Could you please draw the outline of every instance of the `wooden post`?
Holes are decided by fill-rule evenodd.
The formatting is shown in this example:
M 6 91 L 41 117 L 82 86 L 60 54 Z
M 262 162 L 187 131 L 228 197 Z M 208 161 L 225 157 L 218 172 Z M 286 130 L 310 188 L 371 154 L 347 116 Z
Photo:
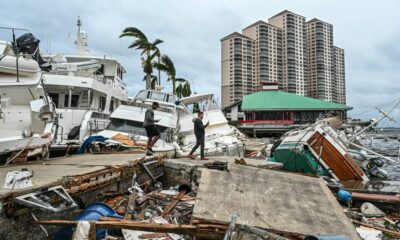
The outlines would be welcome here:
M 95 221 L 91 221 L 90 223 L 90 227 L 89 231 L 88 240 L 96 240 L 96 223 Z

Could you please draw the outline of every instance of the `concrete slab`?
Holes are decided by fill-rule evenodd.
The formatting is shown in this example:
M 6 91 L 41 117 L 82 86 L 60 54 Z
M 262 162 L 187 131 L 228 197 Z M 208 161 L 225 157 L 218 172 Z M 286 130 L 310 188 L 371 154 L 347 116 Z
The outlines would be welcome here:
M 34 189 L 38 187 L 54 183 L 60 180 L 64 177 L 85 174 L 106 168 L 107 166 L 114 165 L 123 165 L 140 158 L 144 156 L 143 154 L 86 154 L 84 155 L 76 155 L 68 157 L 57 158 L 44 161 L 35 161 L 19 164 L 0 167 L 0 197 L 10 194 L 10 189 L 3 188 L 4 183 L 6 176 L 9 171 L 18 171 L 24 168 L 34 172 L 34 176 L 32 179 L 33 186 L 29 188 L 25 188 L 21 190 Z M 20 191 L 20 190 L 13 190 L 12 193 Z
M 232 214 L 238 212 L 238 223 L 266 228 L 305 234 L 322 235 L 332 234 L 337 235 L 343 234 L 352 239 L 360 239 L 353 225 L 345 215 L 341 207 L 322 179 L 287 173 L 239 165 L 229 164 L 230 173 L 216 170 L 203 169 L 193 215 L 194 219 L 199 219 L 223 222 L 229 222 Z

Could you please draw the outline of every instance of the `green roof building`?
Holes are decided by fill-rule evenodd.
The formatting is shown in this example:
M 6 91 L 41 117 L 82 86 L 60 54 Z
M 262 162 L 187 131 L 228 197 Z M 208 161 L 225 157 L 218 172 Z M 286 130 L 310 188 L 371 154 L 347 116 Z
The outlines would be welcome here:
M 289 93 L 280 91 L 277 88 L 277 84 L 273 83 L 264 84 L 263 91 L 244 96 L 241 105 L 241 110 L 244 114 L 244 118 L 241 122 L 240 128 L 245 131 L 250 129 L 254 136 L 256 132 L 262 132 L 266 133 L 283 132 L 295 127 L 315 122 L 320 117 L 329 115 L 330 116 L 337 116 L 343 119 L 346 119 L 346 112 L 352 109 L 351 107 L 344 105 Z

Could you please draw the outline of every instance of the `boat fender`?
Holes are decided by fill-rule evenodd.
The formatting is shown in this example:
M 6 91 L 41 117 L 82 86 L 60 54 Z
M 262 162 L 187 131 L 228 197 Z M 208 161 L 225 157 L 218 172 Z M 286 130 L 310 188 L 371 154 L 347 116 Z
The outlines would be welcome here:
M 352 194 L 349 192 L 345 190 L 339 190 L 337 194 L 337 196 L 339 199 L 340 200 L 346 203 L 348 203 L 352 201 Z

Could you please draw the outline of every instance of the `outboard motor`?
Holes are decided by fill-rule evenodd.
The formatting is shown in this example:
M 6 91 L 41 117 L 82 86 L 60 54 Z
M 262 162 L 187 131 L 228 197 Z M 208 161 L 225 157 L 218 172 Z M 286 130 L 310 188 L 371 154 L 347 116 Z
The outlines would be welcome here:
M 43 71 L 49 71 L 52 67 L 44 60 L 40 54 L 39 46 L 40 40 L 35 37 L 32 33 L 25 33 L 16 39 L 16 48 L 19 53 L 28 54 L 32 55 L 32 58 L 37 61 L 40 67 Z
M 373 176 L 380 178 L 386 179 L 388 176 L 386 171 L 380 168 L 381 167 L 384 165 L 384 161 L 378 157 L 373 157 L 375 158 L 370 158 L 368 163 L 366 166 L 368 172 Z

